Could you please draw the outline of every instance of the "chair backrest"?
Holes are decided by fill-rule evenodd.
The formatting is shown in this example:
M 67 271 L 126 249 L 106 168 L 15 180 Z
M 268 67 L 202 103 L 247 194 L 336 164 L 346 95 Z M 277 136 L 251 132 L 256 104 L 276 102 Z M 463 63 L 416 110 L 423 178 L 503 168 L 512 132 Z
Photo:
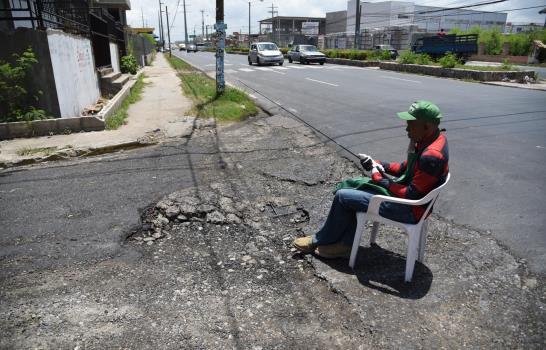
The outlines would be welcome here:
M 428 215 L 434 204 L 438 198 L 441 190 L 448 182 L 450 178 L 450 173 L 448 173 L 446 177 L 446 179 L 444 183 L 428 193 L 427 195 L 420 200 L 420 202 L 428 202 L 428 203 L 427 207 L 420 220 L 420 222 L 426 219 Z

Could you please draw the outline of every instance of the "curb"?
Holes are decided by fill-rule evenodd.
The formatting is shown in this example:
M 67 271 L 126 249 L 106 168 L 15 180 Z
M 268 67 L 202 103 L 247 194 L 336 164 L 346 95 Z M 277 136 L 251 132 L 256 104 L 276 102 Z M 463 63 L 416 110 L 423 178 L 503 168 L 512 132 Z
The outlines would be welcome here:
M 252 99 L 253 99 L 257 106 L 261 109 L 267 114 L 271 116 L 275 115 L 280 113 L 281 109 L 279 107 L 268 101 L 262 97 L 254 95 L 246 90 L 245 87 L 242 87 L 227 81 L 226 80 L 226 84 L 232 87 L 237 88 L 244 91 Z M 216 79 L 215 75 L 206 71 L 195 65 L 185 60 L 183 61 L 188 64 L 205 75 L 214 80 Z M 183 58 L 177 57 L 179 56 L 173 55 L 181 60 Z
M 131 90 L 140 76 L 144 73 L 144 69 L 140 69 L 138 73 L 128 81 L 118 93 L 111 99 L 108 102 L 103 108 L 95 117 L 105 121 L 114 113 L 118 110 L 123 102 L 127 97 L 130 94 Z
M 55 153 L 44 157 L 27 158 L 11 162 L 4 162 L 0 161 L 0 168 L 6 169 L 8 168 L 34 164 L 46 162 L 50 161 L 65 160 L 72 158 L 83 158 L 126 150 L 135 149 L 157 144 L 159 142 L 151 142 L 129 141 L 127 142 L 99 147 L 83 149 L 62 149 Z

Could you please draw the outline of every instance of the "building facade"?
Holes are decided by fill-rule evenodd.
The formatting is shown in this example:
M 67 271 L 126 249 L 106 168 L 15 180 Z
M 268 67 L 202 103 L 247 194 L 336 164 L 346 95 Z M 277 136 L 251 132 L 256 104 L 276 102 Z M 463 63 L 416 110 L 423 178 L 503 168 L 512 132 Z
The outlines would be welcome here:
M 312 44 L 316 45 L 320 35 L 324 35 L 326 31 L 326 17 L 291 17 L 277 16 L 275 17 L 266 19 L 259 21 L 259 25 L 260 35 L 259 40 L 276 42 L 279 47 L 286 47 L 291 44 Z
M 507 14 L 505 13 L 489 12 L 476 10 L 456 9 L 452 9 L 440 7 L 416 5 L 415 3 L 404 1 L 388 1 L 373 3 L 360 1 L 361 10 L 360 21 L 360 30 L 367 30 L 379 29 L 387 27 L 400 27 L 414 25 L 420 30 L 427 32 L 436 32 L 443 28 L 446 32 L 454 28 L 466 30 L 476 26 L 486 29 L 499 29 L 502 33 L 506 24 Z M 349 0 L 347 4 L 347 20 L 346 31 L 352 33 L 355 31 L 356 5 L 356 0 Z

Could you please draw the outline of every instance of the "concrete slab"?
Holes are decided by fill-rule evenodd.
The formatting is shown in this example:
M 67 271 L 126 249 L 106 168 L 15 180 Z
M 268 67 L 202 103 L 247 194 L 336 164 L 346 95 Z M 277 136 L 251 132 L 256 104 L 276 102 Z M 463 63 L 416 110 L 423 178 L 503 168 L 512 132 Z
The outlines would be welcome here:
M 18 156 L 17 151 L 24 148 L 29 149 L 55 147 L 61 149 L 69 145 L 74 149 L 76 154 L 87 154 L 87 150 L 92 149 L 98 153 L 102 147 L 105 150 L 119 150 L 119 145 L 130 145 L 134 148 L 134 143 L 146 138 L 147 134 L 157 129 L 168 130 L 166 134 L 175 135 L 180 138 L 191 132 L 193 123 L 189 119 L 185 122 L 179 122 L 192 106 L 191 100 L 184 96 L 180 87 L 180 81 L 176 73 L 170 66 L 162 54 L 158 54 L 152 66 L 144 67 L 144 73 L 147 77 L 141 100 L 129 107 L 127 123 L 116 130 L 108 130 L 31 138 L 0 141 L 0 166 L 12 166 L 19 162 L 40 161 L 41 157 L 31 156 Z M 102 121 L 94 117 L 88 117 L 81 124 L 81 128 L 99 129 Z M 23 132 L 23 126 L 19 127 L 19 123 L 12 123 L 10 132 Z M 73 131 L 73 123 L 80 123 L 79 117 L 77 120 L 63 119 L 57 123 L 68 123 Z M 160 142 L 155 137 L 153 143 Z

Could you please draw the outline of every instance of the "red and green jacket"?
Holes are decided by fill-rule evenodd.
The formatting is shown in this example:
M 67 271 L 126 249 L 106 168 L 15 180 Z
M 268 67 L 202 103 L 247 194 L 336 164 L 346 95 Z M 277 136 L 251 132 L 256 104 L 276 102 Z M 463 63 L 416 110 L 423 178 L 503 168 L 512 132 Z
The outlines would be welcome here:
M 449 171 L 448 162 L 449 158 L 448 145 L 445 135 L 438 132 L 428 139 L 421 141 L 415 145 L 415 153 L 416 157 L 412 169 L 407 169 L 408 165 L 408 160 L 401 163 L 391 163 L 378 161 L 384 168 L 386 173 L 398 177 L 405 174 L 405 178 L 401 182 L 384 177 L 378 171 L 372 175 L 372 182 L 386 189 L 395 197 L 416 200 L 420 199 L 444 182 Z M 420 219 L 427 206 L 415 206 L 413 209 L 413 214 L 416 220 Z

